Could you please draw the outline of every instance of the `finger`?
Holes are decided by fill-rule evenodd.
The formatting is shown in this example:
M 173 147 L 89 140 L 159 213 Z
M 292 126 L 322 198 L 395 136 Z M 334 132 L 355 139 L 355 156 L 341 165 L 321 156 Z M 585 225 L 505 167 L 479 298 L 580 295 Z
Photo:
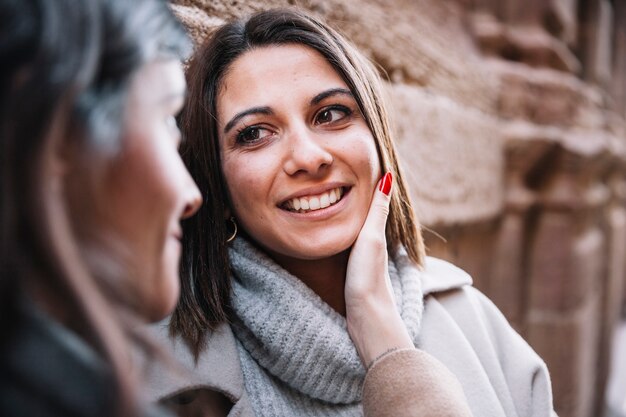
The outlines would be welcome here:
M 387 172 L 379 182 L 376 190 L 374 193 L 366 221 L 364 225 L 364 229 L 384 234 L 387 219 L 389 212 L 389 208 L 393 183 L 393 177 L 391 172 Z

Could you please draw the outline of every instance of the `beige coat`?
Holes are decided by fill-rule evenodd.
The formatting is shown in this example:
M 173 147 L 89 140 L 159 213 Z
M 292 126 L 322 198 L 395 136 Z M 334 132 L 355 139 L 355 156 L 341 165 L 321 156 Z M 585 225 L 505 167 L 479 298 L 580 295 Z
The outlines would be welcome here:
M 382 358 L 368 371 L 363 390 L 364 413 L 371 417 L 396 416 L 468 416 L 467 403 L 473 416 L 546 417 L 554 415 L 550 382 L 546 366 L 530 347 L 511 327 L 496 307 L 483 295 L 471 286 L 471 278 L 463 271 L 444 261 L 428 258 L 425 269 L 421 275 L 424 295 L 424 309 L 419 347 L 421 351 L 399 351 Z M 189 351 L 180 340 L 169 340 L 165 323 L 154 327 L 158 338 L 173 348 L 175 356 L 187 367 L 192 370 L 191 375 L 178 375 L 157 365 L 147 368 L 148 392 L 152 400 L 161 400 L 194 390 L 197 395 L 185 399 L 186 404 L 177 404 L 173 406 L 179 415 L 192 416 L 225 415 L 221 393 L 234 404 L 228 416 L 252 416 L 253 412 L 246 396 L 233 334 L 227 325 L 222 325 L 210 338 L 207 349 L 195 364 Z

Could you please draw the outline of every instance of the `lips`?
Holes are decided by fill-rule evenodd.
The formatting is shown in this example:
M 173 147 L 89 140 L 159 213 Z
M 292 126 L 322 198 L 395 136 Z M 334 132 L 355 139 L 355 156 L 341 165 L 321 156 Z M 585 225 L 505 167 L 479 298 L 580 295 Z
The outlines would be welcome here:
M 337 187 L 318 194 L 309 195 L 291 198 L 282 203 L 280 207 L 289 211 L 301 213 L 306 213 L 326 208 L 340 202 L 346 191 L 345 187 Z

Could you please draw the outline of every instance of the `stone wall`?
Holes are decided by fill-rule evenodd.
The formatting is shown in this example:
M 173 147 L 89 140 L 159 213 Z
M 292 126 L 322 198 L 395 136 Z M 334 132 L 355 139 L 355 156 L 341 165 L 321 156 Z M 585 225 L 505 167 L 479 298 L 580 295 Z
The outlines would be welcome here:
M 397 144 L 425 234 L 430 254 L 453 261 L 473 274 L 477 286 L 493 299 L 516 328 L 547 362 L 553 377 L 556 410 L 561 417 L 590 417 L 600 415 L 614 325 L 626 298 L 626 181 L 624 177 L 626 153 L 626 0 L 252 0 L 175 0 L 175 10 L 188 24 L 194 37 L 199 40 L 218 23 L 261 9 L 296 4 L 319 15 L 350 38 L 368 56 L 376 62 L 388 80 L 389 101 L 393 109 Z

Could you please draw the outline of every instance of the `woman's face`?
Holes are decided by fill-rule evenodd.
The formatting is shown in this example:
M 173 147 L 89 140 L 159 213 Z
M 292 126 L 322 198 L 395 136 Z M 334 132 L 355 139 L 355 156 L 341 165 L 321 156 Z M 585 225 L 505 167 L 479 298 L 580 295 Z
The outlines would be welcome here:
M 365 220 L 377 181 L 381 174 L 379 160 L 374 139 L 349 88 L 322 55 L 310 48 L 298 44 L 258 48 L 247 52 L 233 62 L 223 79 L 217 101 L 218 125 L 223 173 L 231 201 L 232 214 L 249 235 L 279 260 L 283 257 L 308 260 L 325 258 L 348 249 L 354 243 Z
M 151 319 L 159 319 L 171 312 L 177 302 L 179 293 L 179 276 L 178 271 L 182 236 L 180 220 L 195 213 L 201 204 L 200 193 L 185 167 L 178 153 L 178 147 L 181 137 L 174 118 L 181 108 L 185 95 L 186 85 L 181 64 L 173 60 L 162 60 L 147 64 L 139 70 L 131 82 L 123 129 L 121 154 L 110 163 L 106 176 L 104 193 L 107 203 L 105 208 L 106 228 L 118 239 L 130 257 L 134 283 L 139 292 L 141 312 Z

